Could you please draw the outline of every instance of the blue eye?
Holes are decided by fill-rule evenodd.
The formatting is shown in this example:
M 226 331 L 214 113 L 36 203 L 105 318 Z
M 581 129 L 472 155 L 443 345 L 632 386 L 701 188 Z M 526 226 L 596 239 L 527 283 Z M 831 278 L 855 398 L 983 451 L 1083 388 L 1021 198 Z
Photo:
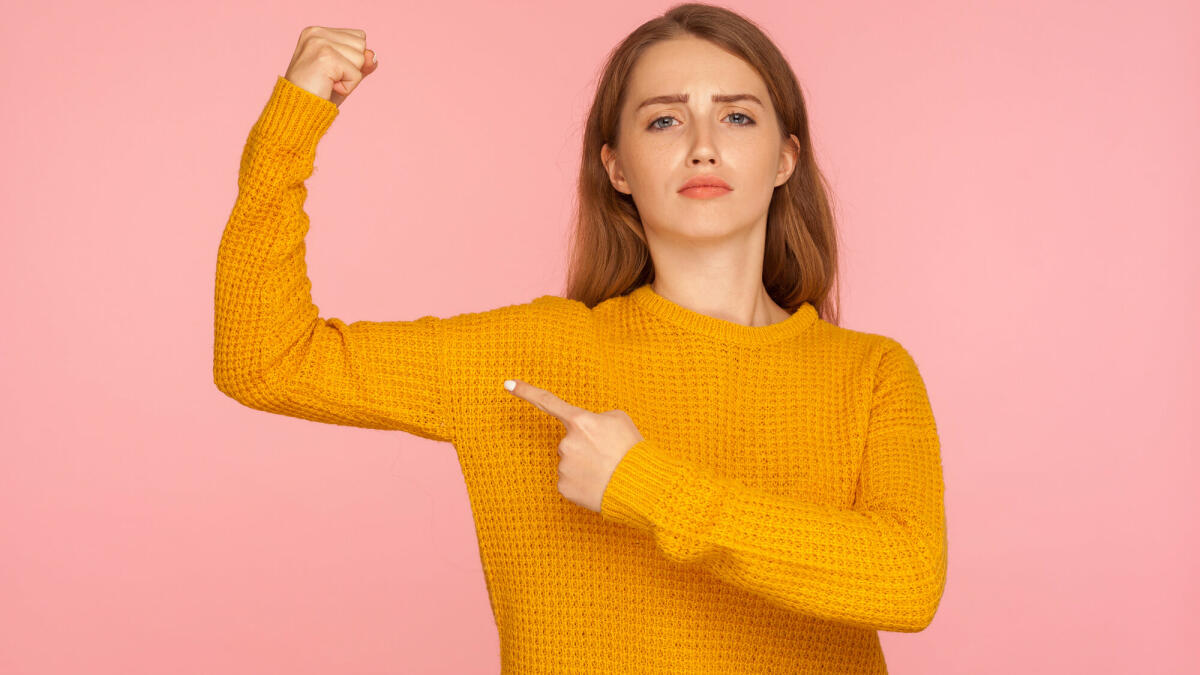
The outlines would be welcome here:
M 675 118 L 671 116 L 661 116 L 651 121 L 648 127 L 649 130 L 656 131 L 664 130 L 675 125 L 659 126 L 658 122 L 662 120 L 674 120 Z M 745 127 L 752 126 L 756 124 L 752 118 L 745 114 L 740 112 L 733 112 L 725 117 L 738 116 L 748 121 L 740 124 L 735 124 L 735 126 L 741 126 Z

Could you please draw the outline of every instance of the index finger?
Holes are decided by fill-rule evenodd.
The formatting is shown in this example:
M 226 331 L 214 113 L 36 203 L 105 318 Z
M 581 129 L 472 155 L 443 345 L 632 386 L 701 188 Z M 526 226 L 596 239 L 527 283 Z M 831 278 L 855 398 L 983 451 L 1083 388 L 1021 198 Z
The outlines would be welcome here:
M 560 420 L 565 425 L 570 424 L 573 419 L 587 410 L 570 404 L 548 391 L 522 381 L 513 379 L 505 381 L 505 387 L 515 395 L 531 403 L 536 407 Z M 513 388 L 509 389 L 509 383 L 513 383 Z

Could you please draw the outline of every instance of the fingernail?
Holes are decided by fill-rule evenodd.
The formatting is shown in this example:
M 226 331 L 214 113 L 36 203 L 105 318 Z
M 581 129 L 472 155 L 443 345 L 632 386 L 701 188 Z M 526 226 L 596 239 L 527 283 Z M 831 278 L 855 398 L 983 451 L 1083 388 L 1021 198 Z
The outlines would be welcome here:
M 377 58 L 377 53 L 376 55 L 373 51 L 373 63 L 377 63 L 378 59 Z
M 512 391 L 515 389 L 515 384 L 516 384 L 514 380 L 505 380 L 503 385 L 507 390 Z

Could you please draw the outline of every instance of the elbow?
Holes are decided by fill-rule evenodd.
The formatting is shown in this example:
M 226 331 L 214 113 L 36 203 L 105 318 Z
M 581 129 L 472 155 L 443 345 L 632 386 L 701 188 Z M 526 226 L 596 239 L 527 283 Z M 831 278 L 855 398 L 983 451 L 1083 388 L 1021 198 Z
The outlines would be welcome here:
M 940 602 L 940 593 L 937 596 L 927 599 L 921 603 L 914 606 L 914 611 L 906 619 L 903 627 L 899 628 L 899 632 L 915 633 L 923 631 L 931 624 L 935 615 Z
M 214 383 L 219 391 L 245 407 L 266 412 L 279 413 L 283 412 L 287 406 L 283 389 L 275 387 L 269 385 L 269 380 L 262 377 L 254 377 L 246 376 L 230 377 L 214 376 Z
M 923 603 L 917 606 L 918 611 L 912 614 L 908 619 L 907 626 L 899 632 L 904 632 L 915 633 L 923 631 L 931 624 L 936 614 L 937 609 L 940 604 L 940 593 L 938 595 L 927 600 Z
M 214 359 L 213 372 L 213 382 L 217 389 L 225 395 L 242 404 L 254 408 L 259 408 L 264 402 L 273 398 L 271 389 L 267 385 L 270 379 L 255 373 L 232 367 L 227 360 L 218 357 Z
M 240 387 L 230 380 L 218 376 L 214 376 L 214 383 L 218 391 L 235 400 L 238 400 L 238 392 L 240 391 Z
M 877 596 L 885 601 L 885 606 L 889 609 L 886 620 L 875 626 L 877 629 L 895 632 L 914 633 L 923 631 L 932 623 L 945 589 L 947 565 L 947 552 L 946 539 L 943 532 L 932 533 L 928 536 L 909 540 L 912 545 L 904 547 L 906 564 L 898 565 L 896 569 L 905 571 L 888 579 L 886 589 L 880 588 Z
M 230 367 L 228 363 L 218 359 L 214 361 L 213 380 L 216 388 L 230 398 L 249 408 L 266 412 L 286 414 L 291 404 L 288 393 L 289 389 L 289 381 L 277 368 L 264 371 Z
M 219 391 L 238 402 L 245 404 L 249 398 L 247 395 L 248 389 L 241 378 L 236 378 L 227 373 L 214 368 L 214 374 L 213 378 L 214 384 Z
M 901 601 L 891 604 L 895 611 L 885 625 L 875 626 L 879 629 L 894 632 L 913 633 L 924 631 L 932 622 L 940 603 L 944 586 L 942 582 L 928 578 L 921 589 L 913 588 L 911 593 Z
M 947 549 L 945 536 L 941 536 L 937 545 L 932 548 L 936 554 L 925 559 L 919 568 L 922 572 L 916 579 L 917 583 L 913 587 L 914 594 L 907 606 L 910 610 L 901 622 L 903 626 L 898 628 L 898 632 L 921 632 L 931 624 L 944 594 L 947 568 Z
M 241 345 L 234 346 L 224 343 L 219 334 L 213 352 L 212 376 L 214 384 L 218 390 L 233 399 L 254 408 L 255 402 L 271 398 L 272 390 L 271 384 L 275 383 L 277 379 L 273 374 L 261 367 L 260 357 L 254 357 L 254 347 Z
M 246 389 L 244 383 L 247 378 L 238 370 L 233 368 L 229 358 L 219 352 L 214 354 L 212 375 L 214 384 L 218 390 L 231 398 L 240 401 Z

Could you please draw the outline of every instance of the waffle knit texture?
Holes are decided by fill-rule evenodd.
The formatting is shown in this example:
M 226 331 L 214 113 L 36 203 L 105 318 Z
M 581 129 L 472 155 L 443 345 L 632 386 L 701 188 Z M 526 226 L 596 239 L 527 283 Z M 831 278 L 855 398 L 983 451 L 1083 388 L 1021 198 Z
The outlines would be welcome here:
M 946 585 L 947 549 L 939 439 L 924 383 L 912 356 L 893 338 L 833 326 L 806 303 L 782 322 L 755 328 L 709 316 L 675 304 L 646 285 L 593 306 L 551 295 L 485 311 L 384 322 L 322 318 L 311 297 L 303 243 L 310 222 L 303 208 L 318 142 L 338 114 L 338 107 L 280 76 L 243 149 L 236 201 L 218 248 L 215 295 L 214 381 L 218 389 L 249 408 L 319 422 L 404 432 L 450 444 L 458 455 L 469 497 L 504 673 L 887 673 L 877 631 L 918 632 L 930 624 Z M 605 489 L 600 514 L 570 502 L 557 490 L 557 444 L 566 434 L 562 423 L 501 387 L 506 378 L 519 378 L 593 412 L 619 408 L 629 414 L 645 438 L 628 450 Z

